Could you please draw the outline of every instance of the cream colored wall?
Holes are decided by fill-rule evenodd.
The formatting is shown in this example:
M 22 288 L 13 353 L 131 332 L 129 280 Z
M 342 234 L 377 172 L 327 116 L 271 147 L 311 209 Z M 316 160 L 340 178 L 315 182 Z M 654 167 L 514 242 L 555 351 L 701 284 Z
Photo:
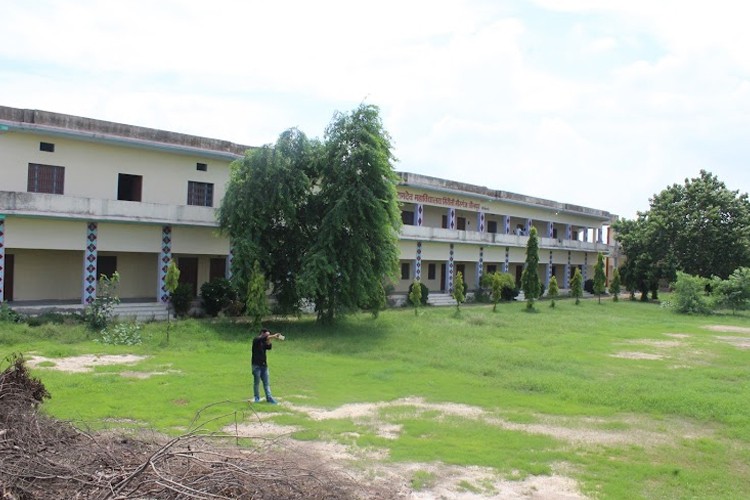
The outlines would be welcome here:
M 214 183 L 214 207 L 218 206 L 224 195 L 229 176 L 229 161 L 197 156 L 75 140 L 66 138 L 11 132 L 0 136 L 0 145 L 3 149 L 2 163 L 3 179 L 2 190 L 26 192 L 27 188 L 27 172 L 29 162 L 65 167 L 64 195 L 93 198 L 117 199 L 118 173 L 143 176 L 142 185 L 142 202 L 175 205 L 187 205 L 187 181 Z M 49 142 L 56 145 L 53 153 L 39 151 L 39 142 Z M 208 164 L 207 172 L 198 171 L 195 166 L 198 162 Z
M 229 251 L 229 241 L 224 237 L 219 235 L 217 230 L 212 228 L 199 228 L 184 226 L 172 226 L 172 250 L 174 253 L 193 254 L 227 255 Z
M 101 252 L 100 255 L 116 255 L 117 259 L 117 271 L 120 276 L 119 297 L 124 299 L 133 298 L 149 298 L 156 299 L 158 284 L 158 253 L 153 253 L 149 254 L 124 252 L 120 253 Z
M 14 249 L 14 301 L 37 300 L 62 300 L 81 301 L 83 281 L 83 251 L 58 251 Z
M 430 291 L 438 291 L 440 287 L 441 273 L 441 266 L 445 261 L 433 261 L 435 260 L 427 261 L 423 260 L 422 265 L 422 277 L 421 282 L 425 284 Z M 435 272 L 435 279 L 428 279 L 429 275 L 428 272 L 429 268 L 429 264 L 435 264 L 436 267 Z
M 479 258 L 479 246 L 475 245 L 470 245 L 454 244 L 454 261 L 459 261 L 478 262 Z M 446 245 L 447 252 L 450 252 Z
M 162 234 L 162 227 L 158 225 L 135 224 L 123 223 L 98 223 L 98 248 L 100 252 L 144 252 L 157 253 L 161 252 Z
M 422 226 L 429 227 L 435 227 L 439 228 L 442 227 L 442 216 L 448 214 L 448 209 L 444 207 L 434 207 L 425 205 L 423 215 L 423 222 Z
M 12 216 L 7 216 L 5 224 L 5 245 L 9 248 L 43 249 L 76 250 L 83 251 L 86 245 L 86 223 L 60 220 L 27 218 Z

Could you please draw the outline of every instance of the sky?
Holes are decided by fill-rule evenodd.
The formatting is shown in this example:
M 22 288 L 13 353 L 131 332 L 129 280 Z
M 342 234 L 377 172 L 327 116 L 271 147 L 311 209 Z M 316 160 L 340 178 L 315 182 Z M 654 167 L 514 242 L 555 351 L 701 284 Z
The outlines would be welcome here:
M 673 184 L 698 176 L 701 168 L 713 173 L 733 191 L 750 192 L 750 28 L 750 3 L 733 0 L 377 0 L 260 1 L 252 0 L 66 0 L 0 0 L 0 105 L 43 110 L 223 139 L 255 147 L 272 142 L 290 126 L 321 139 L 335 112 L 349 112 L 361 103 L 377 105 L 393 143 L 396 169 L 599 209 L 630 219 L 649 208 L 649 198 Z

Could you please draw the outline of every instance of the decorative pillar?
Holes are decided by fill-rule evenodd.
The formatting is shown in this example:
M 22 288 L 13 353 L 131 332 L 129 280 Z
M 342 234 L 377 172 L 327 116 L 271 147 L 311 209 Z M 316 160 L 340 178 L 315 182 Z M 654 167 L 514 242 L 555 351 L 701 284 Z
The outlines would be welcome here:
M 479 286 L 483 273 L 483 266 L 484 262 L 483 255 L 483 247 L 479 247 L 479 257 L 477 273 L 477 288 L 481 287 Z
M 172 244 L 172 230 L 171 226 L 167 225 L 162 227 L 162 241 L 159 262 L 158 284 L 157 297 L 161 302 L 166 304 L 169 300 L 169 293 L 166 287 L 166 276 L 169 265 L 172 258 L 172 252 L 171 248 Z
M 553 237 L 554 227 L 554 223 L 551 221 L 549 221 L 547 227 L 547 236 L 548 238 L 552 238 Z
M 478 218 L 477 229 L 480 233 L 484 233 L 485 231 L 485 214 L 483 211 L 479 211 L 478 214 Z
M 98 233 L 98 226 L 96 222 L 90 222 L 87 224 L 86 245 L 84 254 L 83 271 L 83 282 L 82 305 L 88 305 L 94 302 L 97 292 L 97 261 L 98 251 L 97 247 Z
M 587 259 L 587 253 L 584 253 L 584 257 L 583 276 L 583 281 L 585 282 L 587 279 L 587 266 L 588 268 Z
M 225 276 L 227 280 L 231 280 L 233 273 L 232 269 L 234 254 L 234 245 L 230 240 L 229 251 L 226 258 L 225 267 Z
M 600 244 L 603 243 L 603 228 L 599 227 L 598 229 L 597 227 L 597 235 L 596 242 Z
M 549 288 L 549 284 L 551 277 L 553 261 L 553 254 L 552 250 L 550 250 L 549 255 L 549 261 L 547 264 L 545 288 L 548 290 Z
M 424 209 L 423 204 L 417 204 L 416 207 L 416 224 L 417 226 L 421 226 L 423 225 L 424 217 L 423 218 L 424 213 Z
M 588 227 L 584 227 L 583 230 L 583 242 L 588 242 L 588 233 L 589 229 Z
M 525 231 L 524 235 L 526 236 L 530 236 L 532 224 L 533 224 L 533 220 L 529 218 L 529 219 L 526 220 Z
M 421 276 L 422 254 L 422 242 L 418 240 L 417 245 L 416 255 L 415 270 L 415 280 L 421 281 Z
M 510 217 L 509 215 L 505 215 L 504 218 L 504 234 L 506 234 L 506 235 L 511 233 L 510 226 Z
M 509 247 L 506 247 L 505 249 L 505 253 L 504 268 L 503 272 L 508 273 L 509 271 Z
M 5 215 L 0 214 L 0 304 L 5 300 L 5 248 L 4 243 L 5 221 Z
M 567 262 L 565 269 L 564 280 L 564 284 L 563 288 L 567 289 L 570 288 L 570 284 L 571 264 L 571 253 L 572 252 L 568 251 Z
M 451 294 L 453 292 L 454 282 L 454 244 L 450 244 L 449 258 L 448 265 L 448 290 Z
M 566 234 L 565 239 L 567 240 L 571 240 L 572 238 L 572 227 L 570 224 L 566 224 Z
M 448 228 L 452 230 L 456 230 L 456 212 L 455 208 L 451 208 L 449 209 L 448 210 Z

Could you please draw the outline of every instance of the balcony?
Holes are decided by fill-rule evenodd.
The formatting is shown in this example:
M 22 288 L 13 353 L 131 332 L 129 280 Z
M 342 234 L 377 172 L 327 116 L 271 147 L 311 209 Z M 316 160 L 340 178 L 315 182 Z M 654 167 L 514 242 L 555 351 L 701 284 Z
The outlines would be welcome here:
M 179 205 L 171 205 L 91 198 L 76 197 L 48 194 L 0 191 L 0 214 L 38 217 L 51 217 L 65 219 L 129 222 L 217 227 L 216 208 L 210 207 Z
M 403 225 L 400 232 L 400 238 L 404 240 L 426 241 L 452 243 L 464 243 L 488 246 L 492 245 L 514 247 L 526 247 L 528 240 L 528 236 L 521 236 L 513 234 L 483 233 L 472 231 L 453 230 L 431 227 Z M 588 242 L 550 238 L 539 238 L 539 248 L 550 250 L 564 250 L 590 252 L 596 253 L 600 252 L 607 254 L 612 248 L 604 243 Z

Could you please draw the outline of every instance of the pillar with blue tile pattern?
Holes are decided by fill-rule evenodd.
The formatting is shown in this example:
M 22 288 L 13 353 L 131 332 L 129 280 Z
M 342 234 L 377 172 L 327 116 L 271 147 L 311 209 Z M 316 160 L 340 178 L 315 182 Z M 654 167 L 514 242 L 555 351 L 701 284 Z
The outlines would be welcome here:
M 97 285 L 98 231 L 98 227 L 97 223 L 92 221 L 87 224 L 87 231 L 86 236 L 83 268 L 83 283 L 82 304 L 87 305 L 92 304 L 96 298 L 97 290 Z

